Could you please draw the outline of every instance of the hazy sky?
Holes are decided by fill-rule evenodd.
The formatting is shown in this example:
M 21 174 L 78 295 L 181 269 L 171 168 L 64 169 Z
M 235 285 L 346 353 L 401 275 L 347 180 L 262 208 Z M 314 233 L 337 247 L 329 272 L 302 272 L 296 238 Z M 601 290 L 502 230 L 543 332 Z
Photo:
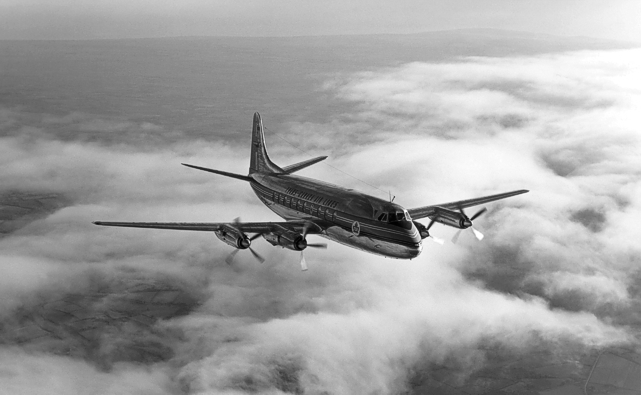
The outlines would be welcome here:
M 536 1 L 514 0 L 461 0 L 443 1 L 401 0 L 397 1 L 333 0 L 320 1 L 274 0 L 267 1 L 247 0 L 187 0 L 178 2 L 143 0 L 103 0 L 93 1 L 71 0 L 0 0 L 0 39 L 79 39 L 208 35 L 263 36 L 390 33 L 408 33 L 465 28 L 495 28 L 574 36 L 582 36 L 637 41 L 641 36 L 641 2 L 634 0 L 603 1 L 599 0 L 540 0 Z

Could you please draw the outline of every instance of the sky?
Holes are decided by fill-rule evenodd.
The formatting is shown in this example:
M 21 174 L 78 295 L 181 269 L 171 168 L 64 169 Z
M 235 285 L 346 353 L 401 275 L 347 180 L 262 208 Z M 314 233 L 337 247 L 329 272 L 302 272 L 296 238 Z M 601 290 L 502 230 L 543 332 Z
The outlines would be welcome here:
M 189 0 L 181 2 L 141 0 L 80 1 L 76 0 L 0 0 L 0 39 L 74 39 L 188 36 L 278 36 L 408 33 L 469 28 L 488 28 L 514 30 L 566 36 L 581 36 L 637 42 L 641 36 L 641 4 L 635 0 L 602 1 L 598 0 L 542 0 L 536 1 L 514 0 L 469 0 L 437 1 L 403 0 L 399 1 L 333 0 L 310 2 L 291 0 L 274 0 L 270 1 L 248 0 L 233 1 L 227 0 Z
M 499 56 L 458 56 L 322 72 L 276 57 L 264 41 L 225 59 L 233 69 L 249 64 L 253 71 L 234 74 L 207 67 L 227 43 L 163 40 L 153 43 L 11 43 L 4 46 L 18 55 L 2 69 L 12 80 L 2 89 L 0 113 L 0 188 L 4 211 L 26 219 L 2 224 L 0 294 L 0 388 L 10 393 L 55 393 L 153 394 L 416 393 L 435 376 L 456 387 L 497 361 L 521 361 L 536 356 L 581 372 L 591 366 L 584 358 L 616 345 L 639 351 L 641 199 L 640 155 L 641 53 L 639 49 L 555 51 Z M 244 183 L 181 167 L 181 161 L 241 173 L 247 168 L 252 113 L 261 110 L 272 160 L 282 166 L 326 153 L 330 164 L 397 196 L 395 202 L 409 208 L 524 188 L 531 193 L 487 205 L 489 212 L 474 223 L 487 237 L 480 243 L 467 231 L 456 244 L 439 245 L 426 241 L 422 256 L 412 261 L 390 260 L 331 243 L 327 250 L 307 250 L 308 272 L 300 272 L 297 253 L 275 248 L 258 238 L 253 245 L 267 260 L 263 265 L 241 250 L 231 267 L 223 261 L 232 249 L 206 233 L 104 228 L 91 225 L 94 220 L 166 221 L 277 220 Z M 310 98 L 289 97 L 319 115 L 305 119 L 278 108 L 268 95 L 247 99 L 243 80 L 259 74 L 273 93 L 301 90 L 296 72 L 303 75 Z M 380 193 L 320 163 L 300 174 L 373 193 Z M 232 78 L 238 88 L 225 91 L 226 103 L 204 81 Z M 228 119 L 226 129 L 192 121 L 204 110 L 212 117 Z M 254 59 L 277 62 L 294 85 L 280 92 L 282 73 Z M 33 202 L 37 216 L 21 216 L 15 204 Z M 449 241 L 455 230 L 436 224 L 431 232 Z M 155 67 L 159 55 L 170 74 L 166 79 Z M 293 141 L 305 154 L 277 138 Z M 155 298 L 166 298 L 172 313 Z M 287 40 L 270 44 L 290 48 Z M 184 56 L 198 47 L 197 56 Z

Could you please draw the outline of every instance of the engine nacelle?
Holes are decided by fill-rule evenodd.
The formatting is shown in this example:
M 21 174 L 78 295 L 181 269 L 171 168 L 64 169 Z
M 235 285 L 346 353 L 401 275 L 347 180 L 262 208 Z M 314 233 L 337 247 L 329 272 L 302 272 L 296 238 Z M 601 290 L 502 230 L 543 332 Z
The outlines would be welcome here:
M 454 211 L 450 210 L 440 207 L 435 207 L 435 212 L 434 216 L 429 217 L 436 222 L 449 226 L 461 229 L 465 229 L 471 226 L 472 224 L 468 217 L 464 214 L 458 211 Z
M 227 244 L 238 249 L 245 249 L 250 248 L 251 242 L 246 235 L 233 229 L 229 228 L 225 228 L 214 232 L 217 237 L 222 241 Z
M 424 239 L 430 237 L 429 231 L 428 231 L 426 226 L 421 223 L 416 221 L 412 221 L 416 227 L 421 237 L 421 239 Z
M 281 246 L 281 247 L 296 251 L 300 251 L 304 250 L 307 246 L 307 242 L 303 235 L 298 233 L 292 232 L 287 232 L 285 233 L 267 233 L 262 235 L 264 239 L 274 246 Z

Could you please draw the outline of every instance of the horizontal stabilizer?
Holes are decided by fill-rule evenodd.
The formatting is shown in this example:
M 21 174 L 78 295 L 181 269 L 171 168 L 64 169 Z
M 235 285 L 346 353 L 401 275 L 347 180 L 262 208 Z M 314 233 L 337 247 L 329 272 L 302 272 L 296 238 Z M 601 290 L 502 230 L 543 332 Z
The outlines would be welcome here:
M 241 175 L 233 173 L 202 167 L 182 163 L 184 166 L 200 170 L 217 174 L 246 181 L 250 181 L 248 182 L 254 181 L 254 179 L 248 176 Z
M 321 156 L 315 158 L 303 161 L 283 168 L 283 172 L 280 174 L 291 174 L 295 172 L 310 166 L 323 160 L 327 158 L 327 156 Z

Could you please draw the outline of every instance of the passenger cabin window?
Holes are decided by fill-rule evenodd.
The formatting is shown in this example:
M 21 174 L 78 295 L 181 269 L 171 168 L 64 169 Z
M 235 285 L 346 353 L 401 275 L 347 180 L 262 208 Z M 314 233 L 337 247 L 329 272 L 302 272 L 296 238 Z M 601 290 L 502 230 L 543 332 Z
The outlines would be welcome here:
M 327 209 L 325 213 L 325 218 L 328 220 L 332 221 L 333 219 L 334 210 L 328 209 Z

